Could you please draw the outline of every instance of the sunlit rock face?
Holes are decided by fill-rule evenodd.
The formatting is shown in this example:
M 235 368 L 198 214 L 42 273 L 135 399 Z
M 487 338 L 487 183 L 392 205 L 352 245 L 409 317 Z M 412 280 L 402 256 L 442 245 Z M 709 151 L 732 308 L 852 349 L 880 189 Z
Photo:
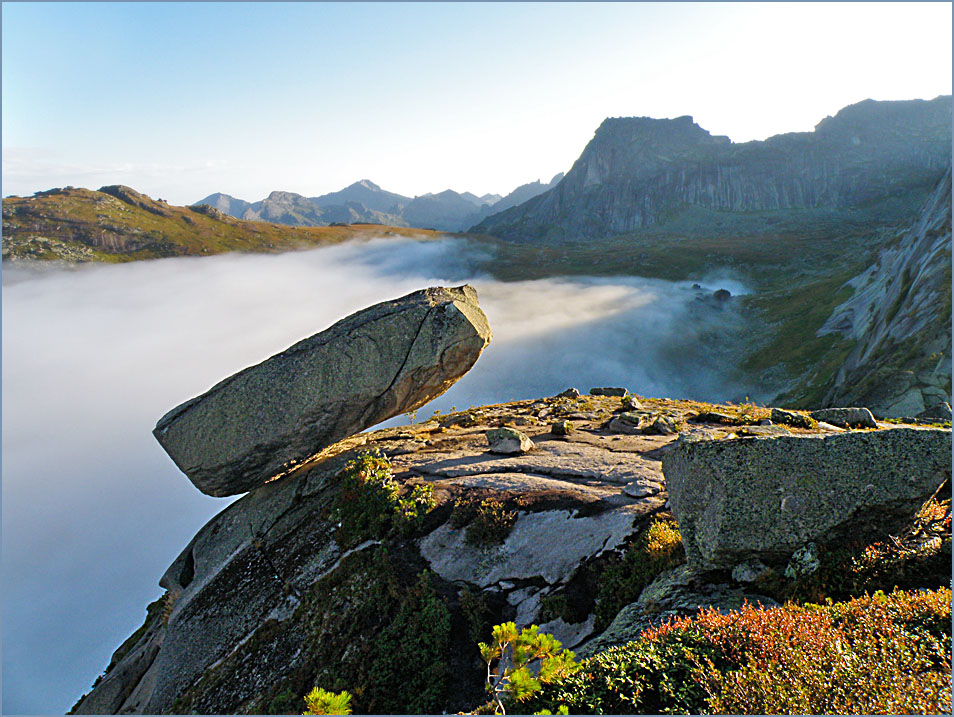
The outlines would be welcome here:
M 476 290 L 467 285 L 453 289 L 431 288 L 362 310 L 256 366 L 243 370 L 169 412 L 158 423 L 153 434 L 171 457 L 201 491 L 211 495 L 224 496 L 245 492 L 264 483 L 335 442 L 396 415 L 415 409 L 440 395 L 472 367 L 491 338 L 491 329 L 477 302 Z
M 825 402 L 831 405 L 861 404 L 869 406 L 876 415 L 891 417 L 916 416 L 951 419 L 951 305 L 952 193 L 951 173 L 949 169 L 925 202 L 916 220 L 879 252 L 876 262 L 848 283 L 855 290 L 851 297 L 836 308 L 821 330 L 822 334 L 837 333 L 857 342 L 834 378 Z
M 857 208 L 871 208 L 872 203 L 911 190 L 922 200 L 926 187 L 937 181 L 951 159 L 951 96 L 943 96 L 931 101 L 876 102 L 868 99 L 821 121 L 813 132 L 782 134 L 765 140 L 734 144 L 726 137 L 713 136 L 687 116 L 674 119 L 612 118 L 605 120 L 565 178 L 555 188 L 519 206 L 486 219 L 473 230 L 513 239 L 606 237 L 668 223 L 688 233 L 721 231 L 710 212 L 732 213 L 803 210 L 830 210 L 838 213 Z M 904 211 L 905 202 L 894 209 L 877 207 L 878 212 Z
M 878 540 L 898 532 L 951 475 L 951 431 L 942 429 L 899 428 L 873 431 L 852 431 L 835 435 L 814 434 L 717 441 L 682 441 L 663 458 L 663 469 L 674 514 L 678 520 L 689 565 L 700 570 L 731 569 L 745 561 L 756 559 L 784 565 L 796 550 L 810 542 L 826 543 L 845 539 Z

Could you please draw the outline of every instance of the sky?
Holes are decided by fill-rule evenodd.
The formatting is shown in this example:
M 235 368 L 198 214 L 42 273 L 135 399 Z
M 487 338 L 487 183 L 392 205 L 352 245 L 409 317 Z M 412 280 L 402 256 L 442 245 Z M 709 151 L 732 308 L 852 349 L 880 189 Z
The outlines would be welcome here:
M 389 190 L 410 196 L 447 190 L 505 194 L 521 184 L 568 170 L 603 119 L 611 116 L 692 117 L 705 129 L 741 142 L 791 131 L 810 131 L 821 119 L 863 99 L 928 99 L 951 92 L 952 20 L 949 3 L 6 3 L 2 6 L 2 195 L 27 195 L 59 185 L 90 187 L 121 183 L 176 204 L 189 204 L 218 190 L 252 202 L 277 189 L 315 196 L 367 178 Z

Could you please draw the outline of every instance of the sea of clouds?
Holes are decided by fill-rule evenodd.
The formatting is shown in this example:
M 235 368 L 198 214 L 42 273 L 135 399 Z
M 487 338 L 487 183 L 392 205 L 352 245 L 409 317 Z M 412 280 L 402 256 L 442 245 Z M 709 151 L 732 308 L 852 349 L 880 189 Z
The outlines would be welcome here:
M 201 525 L 231 501 L 199 494 L 154 441 L 150 430 L 166 411 L 239 370 L 260 361 L 357 310 L 428 286 L 474 284 L 495 336 L 473 369 L 444 395 L 418 411 L 418 421 L 439 410 L 552 395 L 568 387 L 622 386 L 642 395 L 736 401 L 753 391 L 736 376 L 731 346 L 744 325 L 736 309 L 701 300 L 690 282 L 674 283 L 633 277 L 565 278 L 503 283 L 477 271 L 485 251 L 454 238 L 428 242 L 381 239 L 281 255 L 237 255 L 39 270 L 4 266 L 2 298 L 2 443 L 3 711 L 9 713 L 64 713 L 105 667 L 113 650 L 142 622 L 145 605 L 162 593 L 156 581 Z M 722 286 L 737 294 L 745 288 L 722 277 L 717 282 L 699 278 L 706 294 Z

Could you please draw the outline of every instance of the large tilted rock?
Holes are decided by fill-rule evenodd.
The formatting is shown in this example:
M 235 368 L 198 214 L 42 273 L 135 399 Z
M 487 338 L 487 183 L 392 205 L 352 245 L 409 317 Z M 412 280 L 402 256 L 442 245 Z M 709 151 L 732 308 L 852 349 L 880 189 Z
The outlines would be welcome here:
M 810 541 L 823 542 L 845 538 L 876 539 L 903 528 L 922 504 L 951 476 L 951 430 L 899 428 L 868 432 L 854 432 L 823 436 L 792 436 L 718 441 L 680 442 L 662 460 L 673 513 L 678 521 L 689 563 L 698 570 L 730 568 L 747 559 L 757 558 L 773 564 L 788 560 L 796 550 Z
M 217 497 L 241 493 L 263 484 L 295 464 L 339 440 L 396 415 L 416 409 L 442 393 L 472 367 L 493 336 L 474 289 L 467 285 L 455 288 L 431 288 L 367 308 L 298 343 L 267 360 L 227 378 L 203 394 L 184 403 L 163 416 L 152 433 L 187 477 L 203 492 Z

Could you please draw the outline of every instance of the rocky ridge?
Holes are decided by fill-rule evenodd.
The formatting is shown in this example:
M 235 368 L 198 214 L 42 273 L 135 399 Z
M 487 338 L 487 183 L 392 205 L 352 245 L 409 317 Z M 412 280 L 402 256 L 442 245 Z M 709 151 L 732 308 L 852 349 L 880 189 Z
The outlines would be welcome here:
M 774 604 L 745 581 L 694 563 L 661 573 L 652 584 L 618 605 L 619 615 L 607 628 L 595 615 L 609 598 L 600 591 L 636 538 L 655 523 L 672 520 L 667 462 L 681 451 L 723 449 L 761 455 L 780 441 L 846 442 L 885 435 L 906 443 L 904 430 L 881 422 L 876 430 L 853 431 L 822 423 L 810 428 L 766 423 L 771 410 L 753 406 L 716 405 L 640 397 L 568 393 L 557 397 L 480 407 L 415 424 L 347 437 L 279 479 L 251 491 L 205 525 L 159 581 L 167 592 L 142 629 L 118 650 L 107 673 L 75 709 L 75 713 L 260 713 L 299 709 L 295 701 L 315 684 L 357 692 L 361 712 L 468 710 L 481 700 L 482 664 L 474 646 L 494 622 L 534 623 L 586 656 L 633 638 L 642 628 L 668 615 L 693 613 L 699 606 L 736 607 L 746 600 Z M 345 538 L 335 516 L 349 462 L 376 451 L 389 457 L 390 470 L 403 495 L 428 485 L 435 503 L 414 533 Z M 404 671 L 375 650 L 380 641 L 398 650 L 410 634 L 400 629 L 425 629 L 410 616 L 427 613 L 428 625 L 447 626 L 429 635 L 445 664 L 440 690 L 421 702 L 413 663 Z M 533 446 L 512 456 L 491 452 L 487 433 L 502 426 L 525 435 Z M 676 427 L 675 433 L 659 433 L 654 419 L 638 433 L 614 431 L 614 419 L 635 408 Z M 946 440 L 947 451 L 936 451 L 938 486 L 950 477 L 950 430 L 927 429 L 921 433 Z M 674 500 L 673 507 L 680 526 L 690 524 Z M 800 509 L 811 511 L 810 495 Z

